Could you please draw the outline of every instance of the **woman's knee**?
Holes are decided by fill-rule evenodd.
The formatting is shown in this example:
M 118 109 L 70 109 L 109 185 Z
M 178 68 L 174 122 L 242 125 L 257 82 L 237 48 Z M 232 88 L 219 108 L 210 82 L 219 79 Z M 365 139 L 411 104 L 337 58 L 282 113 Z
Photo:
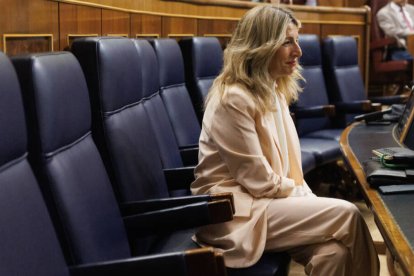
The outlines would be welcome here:
M 359 210 L 356 206 L 356 205 L 347 201 L 341 200 L 341 204 L 338 204 L 336 207 L 336 211 L 340 214 L 345 214 L 345 215 L 354 217 L 357 216 L 357 217 L 361 216 L 361 214 Z

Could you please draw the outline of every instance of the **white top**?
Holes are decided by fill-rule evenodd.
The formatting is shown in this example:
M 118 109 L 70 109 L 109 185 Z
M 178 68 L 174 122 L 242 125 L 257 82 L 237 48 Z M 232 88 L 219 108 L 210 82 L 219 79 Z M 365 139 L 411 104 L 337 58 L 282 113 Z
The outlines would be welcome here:
M 401 14 L 401 16 L 398 17 L 398 19 L 402 25 L 408 27 L 406 23 L 406 22 L 401 13 L 402 11 L 413 29 L 414 25 L 413 24 L 413 20 L 410 15 L 407 11 L 405 7 L 406 6 L 400 6 L 396 4 L 393 2 L 390 3 L 391 8 L 397 12 L 397 13 Z

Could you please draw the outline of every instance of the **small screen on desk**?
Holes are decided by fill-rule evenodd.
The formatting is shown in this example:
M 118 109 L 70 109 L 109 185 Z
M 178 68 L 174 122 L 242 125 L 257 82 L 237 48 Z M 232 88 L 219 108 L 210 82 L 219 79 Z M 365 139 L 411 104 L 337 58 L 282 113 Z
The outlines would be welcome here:
M 414 115 L 414 96 L 413 90 L 412 90 L 403 112 L 399 120 L 396 130 L 396 135 L 400 142 L 404 144 L 408 147 L 412 149 L 413 149 L 414 145 L 414 129 L 412 126 Z

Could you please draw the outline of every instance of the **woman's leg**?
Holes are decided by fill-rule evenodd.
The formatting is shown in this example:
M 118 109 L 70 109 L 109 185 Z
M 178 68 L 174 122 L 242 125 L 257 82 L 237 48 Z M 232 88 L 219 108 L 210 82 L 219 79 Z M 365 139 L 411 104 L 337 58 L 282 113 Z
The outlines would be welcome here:
M 307 275 L 352 275 L 352 267 L 350 251 L 340 242 L 333 240 L 331 241 L 309 245 L 294 248 L 288 251 L 289 253 L 295 261 L 305 266 L 305 271 Z
M 378 275 L 379 271 L 378 257 L 368 229 L 361 215 L 355 205 L 343 200 L 319 197 L 292 197 L 272 200 L 267 209 L 268 223 L 268 237 L 265 250 L 286 250 L 291 251 L 293 257 L 304 263 L 308 273 L 315 275 L 316 271 L 327 271 L 331 267 L 336 266 L 335 262 L 341 262 L 345 268 L 325 275 Z M 349 250 L 350 260 L 343 251 L 342 244 Z M 327 254 L 334 257 L 330 263 Z

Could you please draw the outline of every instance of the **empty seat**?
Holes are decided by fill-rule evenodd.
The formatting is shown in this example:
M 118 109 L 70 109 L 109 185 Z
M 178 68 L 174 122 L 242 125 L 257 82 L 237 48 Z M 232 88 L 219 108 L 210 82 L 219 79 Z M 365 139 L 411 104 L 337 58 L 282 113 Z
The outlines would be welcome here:
M 346 113 L 340 121 L 343 126 L 352 121 L 355 116 L 360 114 L 379 110 L 381 107 L 381 103 L 386 104 L 390 104 L 401 103 L 408 98 L 404 95 L 377 97 L 370 100 L 367 96 L 364 85 L 358 62 L 358 50 L 356 41 L 353 37 L 347 36 L 336 36 L 324 39 L 323 44 L 323 54 L 324 66 L 329 94 L 330 100 L 335 105 L 338 112 Z
M 159 198 L 177 194 L 176 190 L 184 190 L 189 194 L 189 185 L 194 178 L 193 167 L 182 167 L 182 162 L 176 139 L 168 116 L 158 91 L 158 74 L 156 60 L 152 47 L 145 41 L 134 43 L 131 39 L 108 37 L 104 38 L 86 38 L 73 43 L 72 50 L 78 59 L 85 73 L 92 103 L 94 132 L 108 169 L 113 175 L 113 182 L 122 202 L 140 199 Z M 179 188 L 173 185 L 179 183 Z
M 214 80 L 220 73 L 223 63 L 223 52 L 219 40 L 215 37 L 188 37 L 180 40 L 179 43 L 184 59 L 185 75 L 186 84 L 192 101 L 200 123 L 202 122 L 204 106 L 204 101 Z
M 159 68 L 159 81 L 161 97 L 164 103 L 174 130 L 179 146 L 184 147 L 198 145 L 198 142 L 201 130 L 199 122 L 191 101 L 185 82 L 184 64 L 182 54 L 177 41 L 173 39 L 155 39 L 150 41 L 155 51 L 157 57 Z
M 136 250 L 146 257 L 130 259 L 130 266 L 135 267 L 137 273 L 167 273 L 216 275 L 219 270 L 219 264 L 213 254 L 207 252 L 195 253 L 210 263 L 201 271 L 195 271 L 196 267 L 189 260 L 193 257 L 184 252 L 179 252 L 160 255 L 146 244 L 147 238 L 173 229 L 186 228 L 208 223 L 211 212 L 211 204 L 205 201 L 193 204 L 182 205 L 177 208 L 159 209 L 154 202 L 149 202 L 152 206 L 151 212 L 130 210 L 128 215 L 122 216 L 102 160 L 91 134 L 91 113 L 87 86 L 81 67 L 74 56 L 67 52 L 55 52 L 17 58 L 13 60 L 18 73 L 23 92 L 26 107 L 30 140 L 29 149 L 33 162 L 39 173 L 49 203 L 56 212 L 56 221 L 71 263 L 76 264 L 105 261 L 108 268 L 119 269 L 118 275 L 125 273 L 125 267 L 118 267 L 119 259 L 128 259 L 132 256 L 129 239 L 134 240 L 134 248 L 142 246 L 141 250 Z M 175 252 L 172 247 L 169 252 Z M 91 275 L 86 272 L 81 275 Z
M 292 108 L 292 110 L 295 114 L 296 124 L 297 130 L 300 137 L 321 138 L 339 141 L 343 128 L 336 128 L 333 123 L 335 112 L 335 107 L 329 103 L 328 92 L 326 88 L 322 62 L 319 36 L 310 34 L 303 34 L 299 36 L 299 44 L 302 50 L 302 56 L 299 61 L 302 67 L 302 75 L 305 80 L 300 84 L 303 88 L 303 92 L 299 94 L 298 100 Z
M 0 52 L 0 130 L 2 138 L 0 142 L 0 223 L 1 227 L 0 236 L 0 275 L 69 275 L 69 271 L 66 265 L 63 253 L 61 249 L 51 220 L 34 175 L 27 159 L 27 140 L 26 127 L 19 85 L 13 66 L 4 54 Z

